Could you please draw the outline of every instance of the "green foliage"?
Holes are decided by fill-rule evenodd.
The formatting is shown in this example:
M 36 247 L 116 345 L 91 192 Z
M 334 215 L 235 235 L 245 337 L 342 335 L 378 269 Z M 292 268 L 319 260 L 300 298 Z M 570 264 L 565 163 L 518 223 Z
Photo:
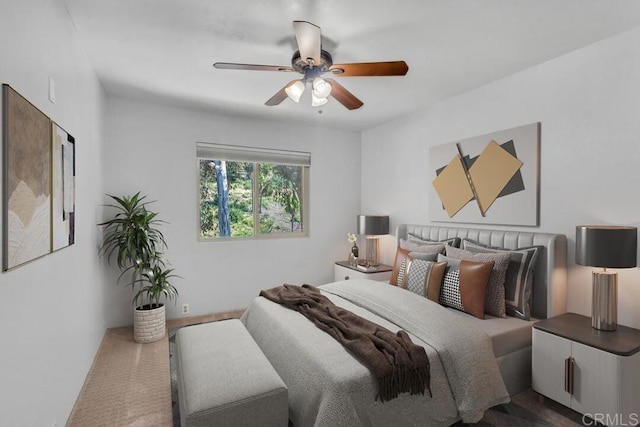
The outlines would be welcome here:
M 296 227 L 300 227 L 302 199 L 302 167 L 260 163 L 258 169 L 257 183 L 259 194 L 259 206 L 255 207 L 260 214 L 258 227 L 260 234 L 268 234 L 276 232 L 296 232 Z M 229 221 L 231 225 L 231 235 L 235 237 L 240 236 L 254 236 L 253 177 L 255 163 L 226 161 L 228 194 Z M 200 160 L 200 236 L 205 237 L 219 237 L 217 188 L 213 160 Z M 278 212 L 285 212 L 289 216 L 288 225 L 276 221 Z
M 116 203 L 105 205 L 117 210 L 113 218 L 98 225 L 104 226 L 104 239 L 98 254 L 107 257 L 108 262 L 112 263 L 112 257 L 115 257 L 116 264 L 121 271 L 118 282 L 128 273 L 132 274 L 126 283 L 134 288 L 136 284 L 149 283 L 140 290 L 133 299 L 134 305 L 141 298 L 145 296 L 153 302 L 157 302 L 157 297 L 163 295 L 171 299 L 178 295 L 177 291 L 166 279 L 177 276 L 170 274 L 174 269 L 166 269 L 166 263 L 162 252 L 167 246 L 163 235 L 157 227 L 165 221 L 157 220 L 157 213 L 149 211 L 147 207 L 151 202 L 144 201 L 147 196 L 141 196 L 139 192 L 131 196 L 119 197 L 107 194 Z
M 216 194 L 216 177 L 215 166 L 213 162 L 209 160 L 200 160 L 200 165 L 199 169 L 200 177 L 200 201 L 212 201 Z
M 143 286 L 136 294 L 133 300 L 134 305 L 137 304 L 139 299 L 147 299 L 152 306 L 158 306 L 161 298 L 165 298 L 168 302 L 178 297 L 178 290 L 171 284 L 169 279 L 180 276 L 172 274 L 175 269 L 164 269 L 164 266 L 159 265 L 155 265 L 143 271 L 138 281 Z
M 209 160 L 200 160 L 199 175 L 200 173 L 200 214 L 201 236 L 206 237 L 213 237 L 219 235 L 218 222 L 217 195 L 217 191 L 215 166 L 213 162 Z
M 262 164 L 260 170 L 259 183 L 260 181 L 261 195 L 265 198 L 271 198 L 276 202 L 283 206 L 286 213 L 290 215 L 291 231 L 294 232 L 295 223 L 300 221 L 299 215 L 301 205 L 302 183 L 301 168 L 292 166 L 266 164 Z
M 200 213 L 201 235 L 206 236 L 215 236 L 219 235 L 218 212 L 217 204 L 210 201 L 201 201 Z
M 275 222 L 273 218 L 265 217 L 261 217 L 259 226 L 261 235 L 262 234 L 268 234 L 272 232 L 273 230 L 274 222 Z
M 232 236 L 249 236 L 253 235 L 252 196 L 252 176 L 254 164 L 249 162 L 226 162 L 228 193 L 229 220 L 231 225 Z M 212 160 L 200 160 L 200 237 L 219 237 L 218 206 L 218 197 L 215 167 Z

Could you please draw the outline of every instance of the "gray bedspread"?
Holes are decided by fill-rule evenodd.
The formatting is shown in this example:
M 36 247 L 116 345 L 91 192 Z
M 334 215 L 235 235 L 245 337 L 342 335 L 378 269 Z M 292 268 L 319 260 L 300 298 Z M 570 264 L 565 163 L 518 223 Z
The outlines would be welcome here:
M 466 422 L 477 422 L 489 407 L 508 402 L 509 398 L 494 357 L 490 340 L 486 334 L 439 305 L 405 290 L 379 282 L 366 280 L 348 280 L 318 287 L 334 303 L 393 331 L 404 328 L 415 343 L 424 347 L 430 360 L 432 397 L 406 394 L 384 403 L 375 400 L 377 383 L 369 371 L 335 340 L 298 313 L 260 297 L 254 299 L 242 318 L 245 325 L 289 389 L 290 418 L 296 427 L 319 426 L 447 426 L 460 419 Z

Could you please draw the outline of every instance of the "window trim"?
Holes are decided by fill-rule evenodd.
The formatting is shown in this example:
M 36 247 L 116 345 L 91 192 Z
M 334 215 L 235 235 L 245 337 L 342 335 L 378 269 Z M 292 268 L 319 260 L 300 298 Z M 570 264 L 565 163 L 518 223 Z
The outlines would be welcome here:
M 196 147 L 196 188 L 197 242 L 218 242 L 296 238 L 310 237 L 310 174 L 311 156 L 309 152 L 303 152 L 253 147 L 197 142 Z M 252 174 L 253 232 L 253 236 L 207 237 L 201 237 L 200 198 L 200 160 L 215 160 L 237 162 L 249 162 L 255 165 Z M 259 188 L 258 176 L 260 163 L 271 163 L 271 164 L 302 167 L 302 192 L 304 196 L 301 205 L 301 221 L 303 225 L 303 231 L 274 233 L 263 234 L 259 233 L 259 191 L 254 191 Z
M 298 166 L 310 166 L 311 162 L 311 154 L 308 152 L 241 146 L 200 142 L 196 142 L 196 159 L 212 159 L 242 162 L 265 163 L 272 163 L 281 165 Z

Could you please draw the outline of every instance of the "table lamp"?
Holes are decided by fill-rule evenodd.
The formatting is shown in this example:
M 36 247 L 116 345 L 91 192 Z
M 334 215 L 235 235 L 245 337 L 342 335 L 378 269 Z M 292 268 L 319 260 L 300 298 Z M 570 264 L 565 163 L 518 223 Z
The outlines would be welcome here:
M 631 268 L 637 266 L 637 228 L 624 226 L 590 225 L 586 226 L 576 226 L 576 263 L 580 265 L 605 268 L 603 271 L 592 271 L 592 328 L 609 332 L 617 329 L 617 272 L 607 271 L 607 268 Z
M 366 236 L 366 263 L 367 267 L 374 267 L 379 265 L 378 259 L 379 235 L 385 235 L 389 233 L 389 216 L 371 215 L 357 215 L 357 234 L 364 235 Z

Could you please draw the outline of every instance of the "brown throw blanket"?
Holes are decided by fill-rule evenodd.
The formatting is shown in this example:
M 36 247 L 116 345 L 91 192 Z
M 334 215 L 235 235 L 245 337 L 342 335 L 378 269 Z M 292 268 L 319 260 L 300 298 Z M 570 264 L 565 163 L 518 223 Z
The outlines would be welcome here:
M 400 330 L 395 334 L 388 330 L 343 308 L 336 306 L 316 288 L 309 285 L 297 286 L 285 285 L 261 291 L 260 296 L 299 312 L 313 322 L 318 327 L 332 336 L 355 355 L 374 375 L 378 384 L 378 394 L 375 398 L 383 402 L 393 399 L 403 392 L 414 394 L 424 394 L 426 388 L 431 396 L 430 383 L 430 367 L 428 357 L 423 347 L 415 345 L 404 330 Z

